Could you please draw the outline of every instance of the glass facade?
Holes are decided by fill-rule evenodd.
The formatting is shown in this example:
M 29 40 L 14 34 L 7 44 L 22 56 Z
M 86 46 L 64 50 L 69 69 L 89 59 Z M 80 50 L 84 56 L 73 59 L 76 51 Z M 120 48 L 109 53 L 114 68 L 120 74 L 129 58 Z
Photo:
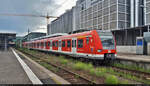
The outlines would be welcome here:
M 101 29 L 105 30 L 120 29 L 124 29 L 128 27 L 130 27 L 130 0 L 83 0 L 85 1 L 81 0 L 83 1 L 80 3 L 76 3 L 79 4 L 80 4 L 80 20 L 81 18 L 80 22 L 81 26 L 80 24 L 80 29 Z M 90 5 L 88 4 L 86 3 L 90 3 Z
M 67 11 L 63 14 L 57 19 L 51 22 L 51 23 L 48 28 L 49 28 L 48 30 L 49 34 L 58 33 L 67 33 L 78 30 L 83 29 L 91 30 L 93 29 L 112 30 L 116 30 L 127 29 L 132 27 L 136 27 L 150 24 L 150 0 L 77 0 L 76 6 L 71 9 Z M 145 12 L 144 14 L 144 9 L 145 7 Z M 142 7 L 143 5 L 144 7 Z
M 62 15 L 57 19 L 51 22 L 51 24 L 49 28 L 50 29 L 52 30 L 49 30 L 49 34 L 62 33 L 67 33 L 72 31 L 73 29 L 73 9 L 67 11 L 65 11 L 67 12 Z
M 146 25 L 149 25 L 150 23 L 150 0 L 146 0 Z

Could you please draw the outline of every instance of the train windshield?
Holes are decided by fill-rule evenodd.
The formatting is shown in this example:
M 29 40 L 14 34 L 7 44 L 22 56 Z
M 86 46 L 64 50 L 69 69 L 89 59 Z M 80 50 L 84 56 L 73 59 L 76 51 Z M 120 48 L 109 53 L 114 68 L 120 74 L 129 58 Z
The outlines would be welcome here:
M 105 32 L 98 30 L 97 31 L 98 33 L 102 43 L 103 47 L 103 49 L 115 49 L 115 42 L 113 36 L 111 32 Z

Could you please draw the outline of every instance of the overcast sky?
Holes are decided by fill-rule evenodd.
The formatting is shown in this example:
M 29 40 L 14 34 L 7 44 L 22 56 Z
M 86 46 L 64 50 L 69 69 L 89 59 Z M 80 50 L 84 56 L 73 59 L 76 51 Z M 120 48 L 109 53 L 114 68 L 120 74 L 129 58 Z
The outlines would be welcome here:
M 49 15 L 56 16 L 60 16 L 63 12 L 64 14 L 65 10 L 70 9 L 75 5 L 77 0 L 1 0 L 0 5 L 0 15 L 1 13 L 18 14 L 26 14 L 43 15 L 47 15 L 47 11 Z M 48 21 L 44 18 L 26 17 L 6 16 L 0 16 L 0 32 L 7 32 L 12 33 L 10 32 L 17 33 L 18 36 L 22 36 L 27 34 L 27 29 L 30 28 L 30 31 L 37 32 L 46 32 L 47 30 L 41 28 L 46 28 L 46 21 Z

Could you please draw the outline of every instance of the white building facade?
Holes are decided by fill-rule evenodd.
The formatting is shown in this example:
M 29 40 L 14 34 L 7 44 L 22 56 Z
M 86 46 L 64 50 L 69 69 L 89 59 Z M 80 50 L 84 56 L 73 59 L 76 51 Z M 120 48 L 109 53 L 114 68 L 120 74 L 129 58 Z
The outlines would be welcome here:
M 131 0 L 131 2 L 130 7 L 131 5 L 130 10 L 131 8 L 130 12 L 131 16 L 130 15 L 131 21 L 131 27 L 137 27 L 145 25 L 145 21 L 144 8 L 145 10 L 144 5 L 144 0 Z
M 78 0 L 78 3 L 76 4 L 80 5 L 80 15 L 81 13 L 80 17 L 81 21 L 80 19 L 80 29 L 96 29 L 109 30 L 124 29 L 130 27 L 130 0 Z
M 74 7 L 70 10 L 67 11 L 63 14 L 57 19 L 53 21 L 52 22 L 49 26 L 48 24 L 48 32 L 49 34 L 58 33 L 67 33 L 78 30 L 83 29 L 91 30 L 93 29 L 112 30 L 119 30 L 132 28 L 141 26 L 146 25 L 150 25 L 150 0 L 78 0 L 75 7 Z
M 145 23 L 146 25 L 150 25 L 150 0 L 145 0 L 145 7 L 144 5 L 145 9 Z

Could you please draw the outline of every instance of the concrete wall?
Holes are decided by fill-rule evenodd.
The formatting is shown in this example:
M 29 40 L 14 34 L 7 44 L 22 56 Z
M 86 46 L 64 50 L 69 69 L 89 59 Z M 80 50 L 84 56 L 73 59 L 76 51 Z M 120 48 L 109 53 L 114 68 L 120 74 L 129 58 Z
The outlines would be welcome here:
M 117 53 L 123 53 L 136 54 L 136 46 L 117 46 Z
M 148 43 L 148 49 L 147 47 L 148 51 L 148 55 L 150 55 L 150 43 Z
M 48 31 L 49 33 L 48 34 L 63 33 L 67 33 L 72 32 L 73 28 L 73 23 L 74 21 L 73 20 L 74 16 L 73 18 L 73 13 L 75 9 L 75 7 L 71 8 L 73 9 L 68 10 L 58 18 L 56 20 L 52 21 L 50 25 L 48 27 L 49 30 Z

